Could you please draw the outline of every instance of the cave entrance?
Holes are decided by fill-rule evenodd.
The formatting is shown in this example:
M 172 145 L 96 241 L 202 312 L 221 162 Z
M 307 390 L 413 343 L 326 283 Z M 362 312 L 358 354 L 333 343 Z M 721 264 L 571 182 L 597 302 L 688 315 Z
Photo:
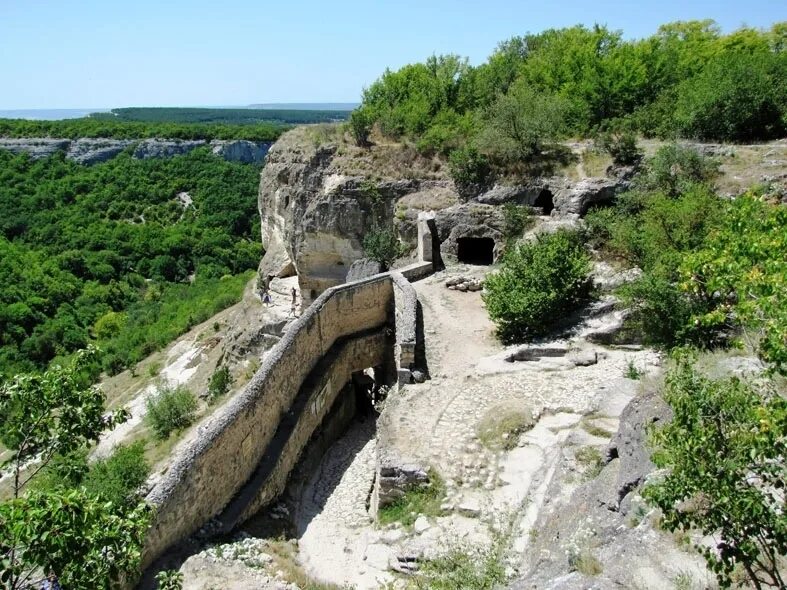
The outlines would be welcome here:
M 457 244 L 458 248 L 457 255 L 459 261 L 467 264 L 478 265 L 491 265 L 494 261 L 494 251 L 495 243 L 492 238 L 467 238 L 458 238 Z
M 548 189 L 543 189 L 538 196 L 535 201 L 533 205 L 534 207 L 541 208 L 543 212 L 543 215 L 550 215 L 554 208 L 553 195 Z

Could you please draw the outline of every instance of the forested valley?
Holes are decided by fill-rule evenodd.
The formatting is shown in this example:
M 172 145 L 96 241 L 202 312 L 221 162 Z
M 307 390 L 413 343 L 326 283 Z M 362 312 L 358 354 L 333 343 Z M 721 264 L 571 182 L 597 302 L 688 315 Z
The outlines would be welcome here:
M 137 160 L 127 153 L 91 168 L 68 161 L 61 154 L 42 160 L 0 151 L 0 369 L 5 376 L 46 367 L 53 359 L 62 359 L 93 342 L 101 349 L 99 368 L 112 374 L 128 368 L 184 331 L 237 301 L 261 255 L 256 197 L 259 170 L 257 166 L 226 162 L 205 148 L 174 158 Z

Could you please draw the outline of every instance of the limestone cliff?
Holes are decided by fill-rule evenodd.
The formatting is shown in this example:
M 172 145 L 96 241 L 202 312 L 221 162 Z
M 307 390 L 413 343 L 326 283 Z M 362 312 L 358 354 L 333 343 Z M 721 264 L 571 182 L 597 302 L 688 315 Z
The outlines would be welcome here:
M 377 145 L 364 149 L 353 146 L 337 131 L 327 138 L 319 135 L 314 128 L 302 127 L 286 133 L 270 148 L 261 177 L 259 196 L 262 238 L 266 253 L 260 268 L 261 276 L 288 276 L 297 272 L 304 303 L 308 304 L 326 288 L 344 282 L 351 265 L 363 256 L 362 239 L 377 224 L 394 225 L 405 248 L 412 252 L 416 247 L 418 213 L 434 210 L 437 254 L 448 261 L 461 257 L 461 241 L 469 239 L 491 240 L 494 260 L 501 254 L 504 242 L 501 205 L 510 202 L 533 207 L 536 212 L 557 217 L 576 217 L 585 213 L 590 205 L 608 201 L 628 185 L 625 179 L 607 177 L 571 179 L 561 176 L 534 178 L 518 185 L 497 185 L 468 200 L 459 195 L 441 158 L 421 156 L 411 148 L 397 144 Z
M 213 153 L 229 161 L 248 163 L 262 163 L 271 142 L 254 142 L 243 140 L 181 140 L 156 138 L 141 140 L 98 138 L 65 139 L 61 138 L 0 138 L 0 148 L 15 153 L 29 153 L 33 159 L 45 158 L 60 151 L 65 152 L 65 158 L 81 164 L 90 165 L 109 160 L 133 145 L 133 157 L 139 159 L 162 158 L 185 154 L 199 147 L 208 145 Z

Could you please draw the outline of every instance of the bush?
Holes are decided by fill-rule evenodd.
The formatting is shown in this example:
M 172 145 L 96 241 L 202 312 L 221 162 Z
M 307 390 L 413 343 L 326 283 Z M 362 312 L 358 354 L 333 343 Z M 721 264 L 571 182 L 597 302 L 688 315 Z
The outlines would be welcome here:
M 644 190 L 659 191 L 671 197 L 678 196 L 693 184 L 701 183 L 709 184 L 719 175 L 719 163 L 713 159 L 705 157 L 695 149 L 678 145 L 672 144 L 660 148 L 648 162 L 648 173 L 640 178 L 640 184 Z
M 194 395 L 187 389 L 183 387 L 160 389 L 156 395 L 147 398 L 146 403 L 147 414 L 144 418 L 159 439 L 167 439 L 172 432 L 186 428 L 194 421 L 197 408 L 197 401 Z
M 387 229 L 385 228 L 375 227 L 364 236 L 363 243 L 363 250 L 367 257 L 380 263 L 384 271 L 387 270 L 395 259 L 402 255 L 403 248 L 396 235 L 395 231 L 391 228 Z
M 223 395 L 228 391 L 232 381 L 228 367 L 224 366 L 215 370 L 210 379 L 208 386 L 208 398 L 210 402 L 213 402 Z
M 485 185 L 489 182 L 491 175 L 491 168 L 488 159 L 484 155 L 479 153 L 474 147 L 464 147 L 451 152 L 449 158 L 449 170 L 452 178 L 460 194 L 466 194 L 470 192 L 474 189 Z
M 162 570 L 156 574 L 155 578 L 157 585 L 157 590 L 182 590 L 184 578 L 180 571 L 174 570 Z
M 144 482 L 149 473 L 149 466 L 144 457 L 144 444 L 139 441 L 129 445 L 118 446 L 108 458 L 99 460 L 92 465 L 82 483 L 88 492 L 119 505 L 123 504 L 129 501 Z
M 591 284 L 589 277 L 590 269 L 590 259 L 583 247 L 579 233 L 563 230 L 554 233 L 538 235 L 536 242 L 519 245 L 505 254 L 501 270 L 489 276 L 485 283 L 486 292 L 483 297 L 492 320 L 496 323 L 499 337 L 506 343 L 519 342 L 545 333 L 553 322 L 562 315 L 577 308 L 589 295 Z
M 365 147 L 369 145 L 369 140 L 374 120 L 368 108 L 360 107 L 351 113 L 348 124 L 352 136 L 358 146 Z
M 633 132 L 625 131 L 619 132 L 603 132 L 595 140 L 596 146 L 611 156 L 615 165 L 624 166 L 638 164 L 642 158 L 643 154 L 637 145 L 636 137 Z
M 511 203 L 507 203 L 503 205 L 503 215 L 504 227 L 503 231 L 504 237 L 508 240 L 515 240 L 521 238 L 525 230 L 533 225 L 534 221 L 531 209 L 527 206 L 522 206 Z

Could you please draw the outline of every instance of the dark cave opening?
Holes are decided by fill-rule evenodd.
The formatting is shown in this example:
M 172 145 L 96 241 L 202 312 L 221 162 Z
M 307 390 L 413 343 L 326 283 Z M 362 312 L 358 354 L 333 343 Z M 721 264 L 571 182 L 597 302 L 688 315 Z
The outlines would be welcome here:
M 544 215 L 550 215 L 554 207 L 553 196 L 551 192 L 547 189 L 543 189 L 538 196 L 534 202 L 533 206 L 542 209 Z
M 495 243 L 492 238 L 459 238 L 457 242 L 458 249 L 457 254 L 459 261 L 464 263 L 476 265 L 491 265 L 494 261 L 494 251 Z

